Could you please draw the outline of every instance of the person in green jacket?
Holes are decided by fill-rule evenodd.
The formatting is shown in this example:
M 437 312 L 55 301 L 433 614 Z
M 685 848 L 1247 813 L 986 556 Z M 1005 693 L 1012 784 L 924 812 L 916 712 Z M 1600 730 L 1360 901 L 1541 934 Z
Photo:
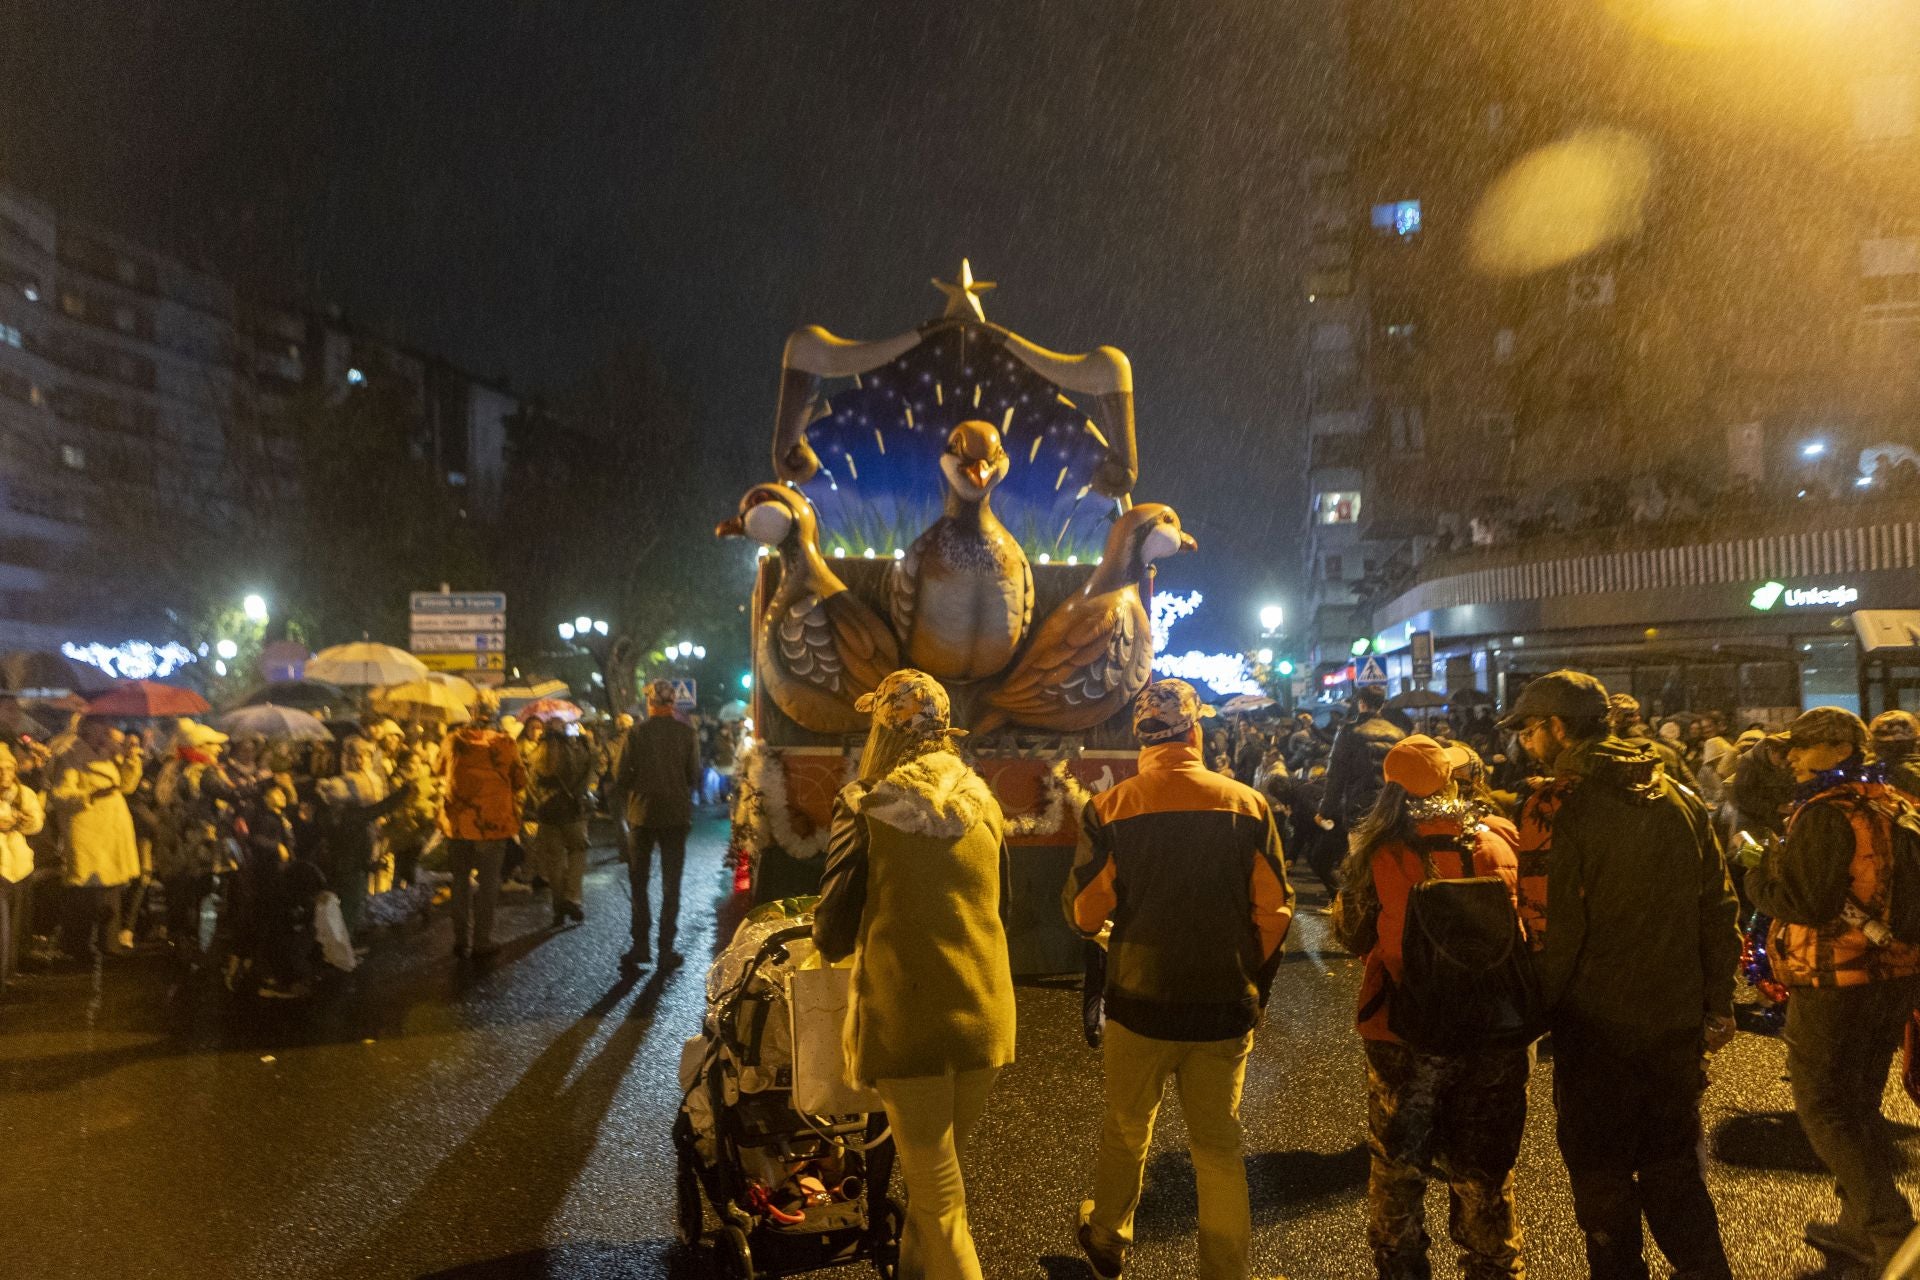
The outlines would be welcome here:
M 822 893 L 813 924 L 816 947 L 831 962 L 854 955 L 851 998 L 845 1033 L 847 1074 L 854 1083 L 873 1086 L 884 1103 L 909 1194 L 899 1273 L 903 1280 L 980 1280 L 982 1273 L 968 1225 L 962 1167 L 967 1141 L 999 1072 L 1014 1059 L 1015 1007 L 1005 929 L 1009 898 L 1005 819 L 988 786 L 953 752 L 948 695 L 936 679 L 915 669 L 892 673 L 855 705 L 873 717 L 857 779 L 835 800 Z

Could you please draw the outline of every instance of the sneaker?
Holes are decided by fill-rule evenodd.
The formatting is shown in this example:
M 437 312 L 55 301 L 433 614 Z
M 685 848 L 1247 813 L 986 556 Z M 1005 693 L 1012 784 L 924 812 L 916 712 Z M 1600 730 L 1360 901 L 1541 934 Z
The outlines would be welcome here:
M 1806 1223 L 1803 1234 L 1806 1242 L 1822 1252 L 1834 1257 L 1850 1260 L 1869 1267 L 1875 1265 L 1875 1253 L 1871 1240 L 1863 1234 L 1858 1234 L 1836 1222 L 1812 1220 Z
M 583 905 L 579 903 L 568 903 L 565 907 L 565 913 L 578 923 L 584 923 L 586 917 L 584 912 Z
M 1123 1248 L 1096 1244 L 1090 1215 L 1094 1207 L 1094 1201 L 1082 1201 L 1079 1212 L 1076 1236 L 1079 1246 L 1095 1275 L 1104 1280 L 1117 1280 L 1122 1274 L 1127 1250 Z

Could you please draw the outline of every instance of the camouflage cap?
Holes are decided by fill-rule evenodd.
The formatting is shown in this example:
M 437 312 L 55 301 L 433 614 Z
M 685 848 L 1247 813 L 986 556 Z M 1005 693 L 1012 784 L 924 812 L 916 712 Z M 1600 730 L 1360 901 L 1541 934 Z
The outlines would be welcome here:
M 1845 744 L 1857 749 L 1865 748 L 1868 736 L 1865 724 L 1851 712 L 1839 707 L 1822 706 L 1806 710 L 1789 725 L 1786 734 L 1790 746 L 1803 747 L 1827 744 Z
M 855 704 L 857 710 L 871 715 L 875 724 L 882 728 L 930 736 L 943 731 L 957 737 L 960 732 L 950 729 L 951 713 L 950 700 L 946 690 L 935 677 L 917 669 L 903 668 L 887 675 L 872 692 L 862 695 Z
M 1870 725 L 1870 733 L 1873 739 L 1884 742 L 1913 741 L 1920 738 L 1920 721 L 1910 712 L 1895 709 L 1883 712 L 1874 717 Z
M 1183 738 L 1198 720 L 1214 714 L 1213 708 L 1202 703 L 1192 685 L 1183 680 L 1170 678 L 1152 682 L 1137 697 L 1134 705 L 1133 728 L 1137 738 L 1144 746 Z

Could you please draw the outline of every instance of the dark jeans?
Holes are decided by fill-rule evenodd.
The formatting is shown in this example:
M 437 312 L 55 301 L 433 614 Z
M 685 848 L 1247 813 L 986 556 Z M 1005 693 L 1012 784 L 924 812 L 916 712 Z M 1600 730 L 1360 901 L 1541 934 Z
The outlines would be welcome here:
M 1906 977 L 1847 987 L 1794 987 L 1787 1008 L 1788 1065 L 1796 1110 L 1810 1143 L 1833 1174 L 1840 1203 L 1839 1225 L 1851 1235 L 1869 1240 L 1880 1259 L 1889 1259 L 1914 1224 L 1913 1211 L 1894 1180 L 1900 1163 L 1882 1107 L 1892 1057 L 1901 1044 L 1905 1026 L 1920 997 L 1920 977 Z
M 16 976 L 25 937 L 30 932 L 29 893 L 29 878 L 16 883 L 0 881 L 0 991 L 10 985 Z
M 632 829 L 627 857 L 630 880 L 631 912 L 631 937 L 636 948 L 645 947 L 651 934 L 650 885 L 653 848 L 658 845 L 661 857 L 661 901 L 658 939 L 660 955 L 664 956 L 673 949 L 680 907 L 681 885 L 690 826 L 638 827 Z
M 163 884 L 168 940 L 176 955 L 186 959 L 196 956 L 200 949 L 200 922 L 203 903 L 215 890 L 215 877 L 210 873 L 190 873 L 163 878 Z
M 63 948 L 67 954 L 77 959 L 87 960 L 105 952 L 117 952 L 120 926 L 120 906 L 124 886 L 66 886 L 64 895 Z
M 1553 1037 L 1558 1142 L 1570 1175 L 1576 1218 L 1584 1234 L 1592 1280 L 1650 1280 L 1643 1252 L 1641 1217 L 1675 1271 L 1675 1280 L 1730 1280 L 1731 1273 L 1702 1167 L 1700 1099 L 1704 1086 L 1700 1032 L 1684 1031 L 1635 1038 L 1610 1030 L 1556 1024 Z

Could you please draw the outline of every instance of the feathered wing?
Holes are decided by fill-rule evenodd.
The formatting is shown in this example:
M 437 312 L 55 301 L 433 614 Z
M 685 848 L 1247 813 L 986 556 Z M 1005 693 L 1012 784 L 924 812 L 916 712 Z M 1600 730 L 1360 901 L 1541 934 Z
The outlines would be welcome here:
M 798 597 L 774 618 L 774 637 L 783 667 L 796 679 L 823 691 L 849 700 L 856 695 L 850 690 L 845 661 L 834 641 L 834 630 L 820 596 L 808 593 Z
M 1024 658 L 989 701 L 1014 719 L 1041 727 L 1088 728 L 1111 714 L 1113 707 L 1138 693 L 1150 668 L 1151 651 L 1146 647 L 1147 621 L 1136 591 L 1128 588 L 1103 609 L 1095 602 L 1072 598 L 1046 619 Z
M 900 651 L 895 636 L 881 617 L 849 591 L 840 591 L 820 602 L 820 606 L 826 617 L 845 672 L 849 693 L 855 696 L 871 691 L 882 679 L 900 666 Z
M 1035 606 L 1035 590 L 1033 573 L 1031 564 L 1022 553 L 1020 561 L 1023 578 L 1023 609 L 1019 632 L 1013 639 L 1016 646 L 1031 631 Z
M 899 649 L 904 650 L 911 642 L 917 606 L 919 577 L 924 548 L 932 530 L 930 529 L 916 538 L 903 557 L 890 565 L 887 578 L 887 605 Z

